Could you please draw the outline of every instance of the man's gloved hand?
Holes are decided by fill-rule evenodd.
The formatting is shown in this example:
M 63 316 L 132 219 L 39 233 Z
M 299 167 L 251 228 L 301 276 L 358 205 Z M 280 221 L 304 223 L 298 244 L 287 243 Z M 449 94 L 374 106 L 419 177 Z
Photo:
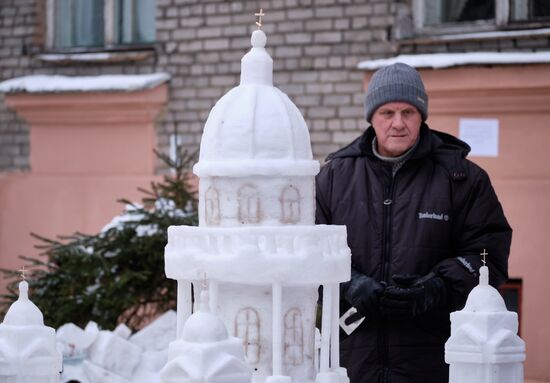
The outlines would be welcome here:
M 381 283 L 370 277 L 352 268 L 350 281 L 342 283 L 340 284 L 341 294 L 351 305 L 357 309 L 357 313 L 349 317 L 350 323 L 361 318 L 361 317 L 379 313 L 380 311 L 379 304 L 379 300 L 384 290 L 385 286 Z
M 414 317 L 438 308 L 444 307 L 447 303 L 447 288 L 443 279 L 437 276 L 433 272 L 424 276 L 406 275 L 394 275 L 392 278 L 396 285 L 387 287 L 380 299 L 381 310 L 387 316 L 391 318 L 401 319 Z

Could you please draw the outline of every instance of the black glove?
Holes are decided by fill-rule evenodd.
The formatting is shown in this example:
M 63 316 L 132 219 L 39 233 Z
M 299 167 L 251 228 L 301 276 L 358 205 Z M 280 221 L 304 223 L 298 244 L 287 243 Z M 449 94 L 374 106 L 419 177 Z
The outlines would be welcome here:
M 443 279 L 437 276 L 433 272 L 424 276 L 394 275 L 392 278 L 396 285 L 387 287 L 380 299 L 381 310 L 387 317 L 397 319 L 405 319 L 414 317 L 439 308 L 445 307 L 447 303 L 447 288 Z
M 379 313 L 379 300 L 384 290 L 385 286 L 381 283 L 372 278 L 353 269 L 352 268 L 350 281 L 342 283 L 340 285 L 342 297 L 354 307 L 356 308 L 358 313 L 349 317 L 347 321 L 353 322 L 361 317 Z

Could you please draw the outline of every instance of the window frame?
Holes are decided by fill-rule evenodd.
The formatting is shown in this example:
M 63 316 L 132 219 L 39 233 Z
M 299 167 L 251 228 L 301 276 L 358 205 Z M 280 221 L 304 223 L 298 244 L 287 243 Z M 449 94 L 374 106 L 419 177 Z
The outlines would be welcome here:
M 518 335 L 521 336 L 521 328 L 523 313 L 522 314 L 523 300 L 523 280 L 520 278 L 511 278 L 502 285 L 498 289 L 500 293 L 504 299 L 504 291 L 511 291 L 517 293 L 517 299 L 518 309 L 517 313 L 518 317 Z M 507 307 L 508 311 L 510 309 Z
M 116 10 L 115 0 L 104 0 L 104 42 L 103 46 L 91 47 L 75 47 L 63 48 L 55 46 L 55 2 L 58 0 L 46 0 L 46 34 L 45 48 L 48 52 L 71 53 L 84 53 L 118 51 L 131 51 L 154 50 L 156 42 L 146 43 L 142 43 L 124 44 L 116 42 L 115 25 L 115 8 Z
M 477 34 L 485 32 L 492 32 L 504 30 L 521 30 L 533 28 L 540 28 L 550 26 L 550 20 L 534 20 L 516 21 L 510 19 L 510 14 L 511 0 L 495 0 L 495 19 L 448 23 L 444 23 L 437 25 L 425 25 L 425 8 L 426 0 L 413 0 L 412 5 L 412 11 L 413 23 L 416 36 L 444 35 L 463 34 Z
M 256 364 L 260 362 L 261 358 L 261 347 L 260 316 L 257 310 L 251 307 L 244 307 L 237 312 L 235 319 L 235 327 L 234 331 L 235 337 L 240 338 L 243 343 L 245 354 L 249 363 Z

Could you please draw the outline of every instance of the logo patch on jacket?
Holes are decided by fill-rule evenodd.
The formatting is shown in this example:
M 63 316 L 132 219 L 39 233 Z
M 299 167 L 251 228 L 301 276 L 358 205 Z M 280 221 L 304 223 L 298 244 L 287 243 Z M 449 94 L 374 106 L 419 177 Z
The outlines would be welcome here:
M 427 219 L 443 221 L 447 221 L 449 220 L 449 216 L 448 215 L 443 213 L 427 212 L 418 212 L 418 219 Z

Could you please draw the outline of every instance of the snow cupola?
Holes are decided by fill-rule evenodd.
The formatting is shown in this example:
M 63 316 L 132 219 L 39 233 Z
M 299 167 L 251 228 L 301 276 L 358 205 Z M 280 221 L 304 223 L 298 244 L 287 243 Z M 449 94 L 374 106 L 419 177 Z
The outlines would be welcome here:
M 55 329 L 44 326 L 42 314 L 36 305 L 28 299 L 28 284 L 25 280 L 19 283 L 19 299 L 11 305 L 0 327 L 0 382 L 8 382 L 33 383 L 37 382 L 50 383 L 58 383 L 62 366 L 61 354 L 56 349 Z
M 39 309 L 28 297 L 28 284 L 25 280 L 19 283 L 19 297 L 17 301 L 12 304 L 5 316 L 3 324 L 7 325 L 30 326 L 42 326 L 44 325 L 42 312 Z
M 314 224 L 314 177 L 319 171 L 319 163 L 313 159 L 308 128 L 300 112 L 287 95 L 273 85 L 273 61 L 265 48 L 267 38 L 263 30 L 254 30 L 251 39 L 252 48 L 241 60 L 241 83 L 223 96 L 212 109 L 205 125 L 201 143 L 199 161 L 194 167 L 194 173 L 199 176 L 199 226 L 223 226 L 246 225 L 262 226 L 277 224 Z
M 495 288 L 489 285 L 489 268 L 483 265 L 480 269 L 480 283 L 470 293 L 465 306 L 463 310 L 451 313 L 451 336 L 445 345 L 445 360 L 450 366 L 450 376 L 449 383 L 523 383 L 523 363 L 525 359 L 525 342 L 517 335 L 518 329 L 518 318 L 516 313 L 507 311 L 503 298 Z
M 181 338 L 171 343 L 169 349 L 168 362 L 161 372 L 161 382 L 166 383 L 188 383 L 203 382 L 246 383 L 251 381 L 252 371 L 246 363 L 243 345 L 240 339 L 230 336 L 223 322 L 214 314 L 208 311 L 208 292 L 203 290 L 201 294 L 200 310 L 189 317 L 184 326 Z
M 480 269 L 480 283 L 470 293 L 468 297 L 463 311 L 474 312 L 507 312 L 507 309 L 504 300 L 498 291 L 493 287 L 489 285 L 489 275 L 487 266 Z
M 229 337 L 228 332 L 224 324 L 217 316 L 210 312 L 209 307 L 207 291 L 203 290 L 200 296 L 200 310 L 190 317 L 186 322 L 183 328 L 182 335 L 182 339 L 185 341 L 195 343 L 210 343 L 221 342 Z
M 200 177 L 227 175 L 267 175 L 288 174 L 289 169 L 297 175 L 316 175 L 320 169 L 317 160 L 313 162 L 308 128 L 300 112 L 287 95 L 273 85 L 273 62 L 265 47 L 267 38 L 263 30 L 257 30 L 252 33 L 251 43 L 253 48 L 241 59 L 241 78 L 240 85 L 232 89 L 219 100 L 211 111 L 205 126 L 200 149 L 200 158 L 193 171 Z

